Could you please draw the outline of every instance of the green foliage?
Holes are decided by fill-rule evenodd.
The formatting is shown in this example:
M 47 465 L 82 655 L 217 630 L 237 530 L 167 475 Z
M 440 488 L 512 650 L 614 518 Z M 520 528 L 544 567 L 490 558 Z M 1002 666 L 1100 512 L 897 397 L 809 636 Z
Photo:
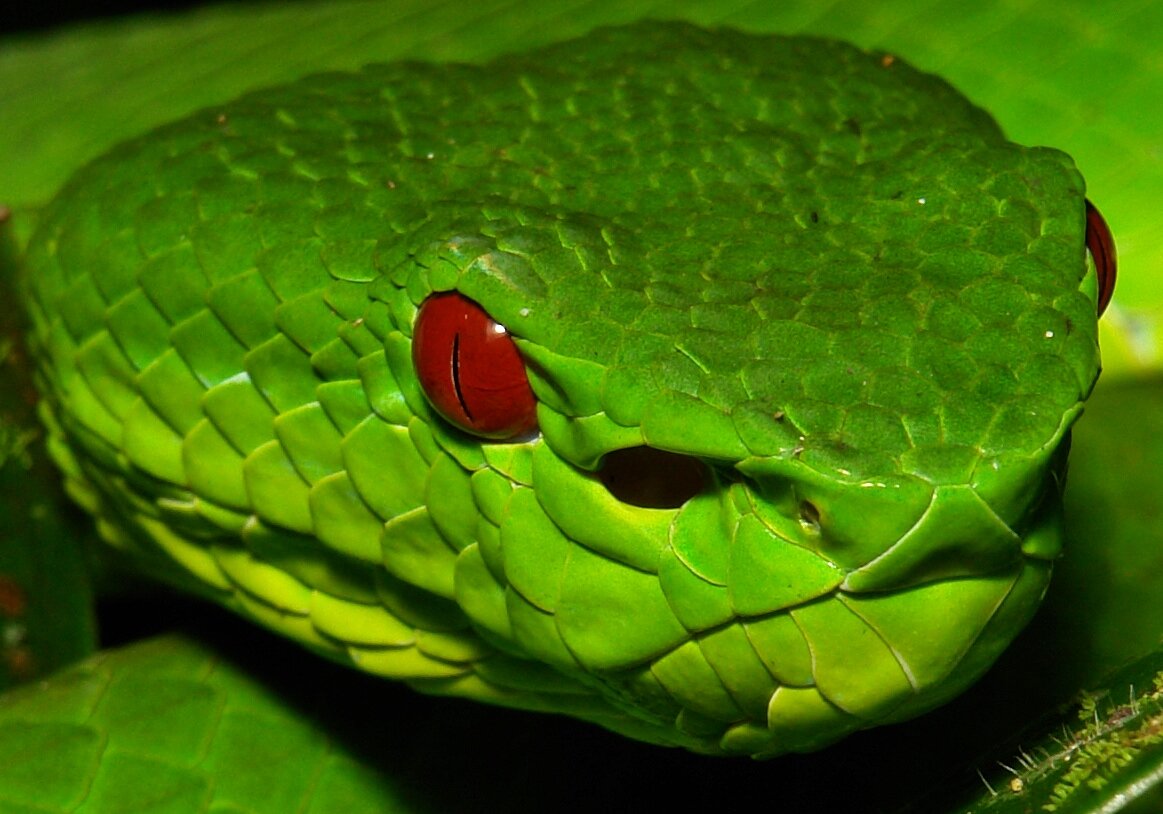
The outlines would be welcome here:
M 987 791 L 976 803 L 962 810 L 963 814 L 1018 811 L 1075 812 L 1095 809 L 1112 810 L 1132 802 L 1143 807 L 1163 798 L 1157 779 L 1163 762 L 1163 671 L 1153 672 L 1163 659 L 1156 653 L 1120 672 L 1103 684 L 1105 689 L 1084 693 L 1061 713 L 1037 724 L 1011 756 L 978 773 Z M 1136 691 L 1137 679 L 1149 689 Z

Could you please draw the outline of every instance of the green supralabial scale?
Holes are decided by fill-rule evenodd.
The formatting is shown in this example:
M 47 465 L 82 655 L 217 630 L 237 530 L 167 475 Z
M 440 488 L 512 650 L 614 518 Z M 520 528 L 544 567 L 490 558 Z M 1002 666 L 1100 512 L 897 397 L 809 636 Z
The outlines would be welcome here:
M 913 716 L 954 696 L 982 673 L 1035 610 L 1058 553 L 1066 438 L 1098 373 L 1094 276 L 1086 261 L 1083 182 L 1065 154 L 1009 144 L 990 118 L 941 81 L 890 57 L 823 40 L 756 36 L 656 23 L 613 29 L 481 67 L 400 64 L 309 78 L 216 107 L 121 146 L 80 172 L 45 211 L 27 253 L 28 290 L 55 454 L 75 498 L 96 515 L 104 537 L 152 569 L 330 657 L 432 692 L 573 715 L 641 739 L 704 752 L 766 756 L 818 748 L 856 729 Z M 521 442 L 479 441 L 445 423 L 428 404 L 411 365 L 415 312 L 430 293 L 449 289 L 476 301 L 517 339 L 538 404 L 539 434 Z M 673 509 L 621 502 L 597 474 L 609 452 L 641 446 L 697 458 L 707 466 L 705 487 Z

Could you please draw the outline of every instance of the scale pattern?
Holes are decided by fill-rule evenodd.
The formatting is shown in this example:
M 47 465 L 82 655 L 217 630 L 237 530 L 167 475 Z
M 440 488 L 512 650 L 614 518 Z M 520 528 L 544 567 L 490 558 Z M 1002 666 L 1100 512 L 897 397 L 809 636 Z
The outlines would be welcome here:
M 0 809 L 18 814 L 52 811 L 79 814 L 137 810 L 172 814 L 282 814 L 293 811 L 328 814 L 352 811 L 352 799 L 379 812 L 410 811 L 403 795 L 388 788 L 375 768 L 366 767 L 340 737 L 323 735 L 302 714 L 305 699 L 265 694 L 262 679 L 192 640 L 171 635 L 91 657 L 48 681 L 27 685 L 7 696 L 0 710 Z M 314 709 L 330 713 L 333 701 L 316 702 Z M 252 771 L 233 771 L 238 766 L 250 767 Z
M 1064 154 L 1008 144 L 991 120 L 944 83 L 888 57 L 821 40 L 759 37 L 659 23 L 610 30 L 482 68 L 401 64 L 319 76 L 245 97 L 122 146 L 81 172 L 48 209 L 28 252 L 29 289 L 55 456 L 107 539 L 156 570 L 328 655 L 425 690 L 572 714 L 643 739 L 704 751 L 763 756 L 819 747 L 854 729 L 919 713 L 961 690 L 986 668 L 1038 604 L 1056 555 L 1065 441 L 1098 372 L 1093 275 L 1085 261 L 1082 181 Z M 539 437 L 520 443 L 481 443 L 444 424 L 428 406 L 411 369 L 411 321 L 428 293 L 456 289 L 478 302 L 516 336 L 538 399 Z M 610 452 L 639 445 L 695 457 L 707 464 L 709 486 L 677 508 L 647 509 L 618 501 L 594 474 Z

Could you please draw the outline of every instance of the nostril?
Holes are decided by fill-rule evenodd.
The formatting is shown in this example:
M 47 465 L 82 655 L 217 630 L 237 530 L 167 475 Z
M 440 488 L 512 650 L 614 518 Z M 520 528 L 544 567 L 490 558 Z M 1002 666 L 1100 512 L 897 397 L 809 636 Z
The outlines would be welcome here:
M 818 532 L 820 527 L 820 514 L 818 509 L 815 504 L 807 500 L 802 500 L 799 505 L 800 519 L 801 524 L 808 530 L 814 532 Z
M 618 501 L 643 508 L 664 509 L 679 508 L 703 489 L 710 479 L 707 466 L 696 458 L 642 446 L 613 451 L 605 456 L 598 476 L 605 487 Z

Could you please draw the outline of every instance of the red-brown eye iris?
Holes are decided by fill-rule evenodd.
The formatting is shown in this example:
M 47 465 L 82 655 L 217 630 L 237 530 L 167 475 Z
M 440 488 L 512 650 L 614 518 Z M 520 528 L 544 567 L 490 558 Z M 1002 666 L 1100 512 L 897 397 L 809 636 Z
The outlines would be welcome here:
M 1086 237 L 1087 247 L 1094 261 L 1098 278 L 1098 298 L 1097 309 L 1099 316 L 1103 313 L 1112 298 L 1115 285 L 1117 264 L 1114 240 L 1111 232 L 1104 219 L 1097 209 L 1090 201 L 1086 199 L 1087 232 Z
M 496 440 L 514 439 L 536 429 L 536 402 L 528 381 L 524 365 L 514 342 L 505 328 L 496 322 L 476 303 L 455 292 L 432 294 L 422 303 L 414 325 L 412 350 L 413 364 L 422 388 L 433 408 L 450 423 L 473 435 Z

